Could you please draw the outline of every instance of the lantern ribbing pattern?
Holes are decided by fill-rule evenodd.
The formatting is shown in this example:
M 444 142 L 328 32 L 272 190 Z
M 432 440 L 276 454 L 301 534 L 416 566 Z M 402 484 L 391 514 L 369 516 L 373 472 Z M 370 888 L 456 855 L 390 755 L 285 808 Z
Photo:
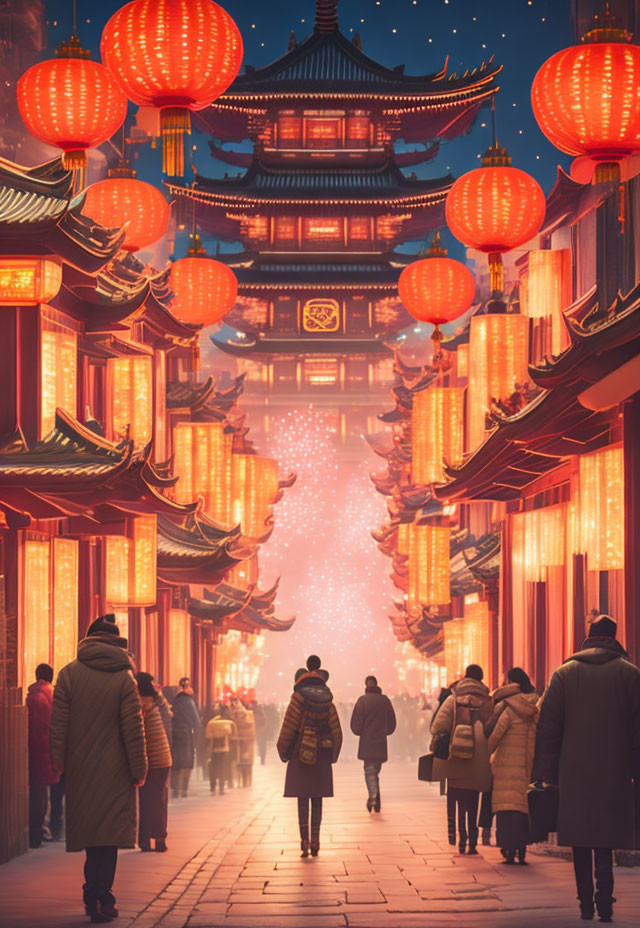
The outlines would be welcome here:
M 193 238 L 194 243 L 186 257 L 176 260 L 171 267 L 169 282 L 174 295 L 170 305 L 171 312 L 181 321 L 206 326 L 220 321 L 234 306 L 237 296 L 237 280 L 233 271 L 226 265 L 209 257 L 201 246 L 199 236 L 194 233 Z
M 135 252 L 156 242 L 167 232 L 170 216 L 170 207 L 160 190 L 148 183 L 137 179 L 133 170 L 130 177 L 112 176 L 92 184 L 87 190 L 82 213 L 108 228 L 118 228 L 126 225 L 123 247 L 126 251 Z
M 190 131 L 190 112 L 206 108 L 225 91 L 237 75 L 242 60 L 243 48 L 241 34 L 236 24 L 226 11 L 212 0 L 132 0 L 115 13 L 108 21 L 102 34 L 101 51 L 103 61 L 114 74 L 131 101 L 141 106 L 151 106 L 161 110 L 160 118 L 163 141 L 163 171 L 172 175 L 184 174 L 183 134 Z
M 429 256 L 413 262 L 402 271 L 398 284 L 399 297 L 405 307 L 414 318 L 436 325 L 444 324 L 457 318 L 471 306 L 475 295 L 475 281 L 469 269 L 460 262 L 445 256 Z

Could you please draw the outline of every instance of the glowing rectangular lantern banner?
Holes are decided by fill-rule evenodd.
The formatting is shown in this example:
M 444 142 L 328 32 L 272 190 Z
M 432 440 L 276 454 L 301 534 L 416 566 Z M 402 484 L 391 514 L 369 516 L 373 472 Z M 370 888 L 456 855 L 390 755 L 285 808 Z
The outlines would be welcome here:
M 580 544 L 582 553 L 587 553 L 587 569 L 601 571 L 623 569 L 625 565 L 624 458 L 622 447 L 615 447 L 580 456 L 580 481 L 579 504 Z
M 421 606 L 429 606 L 444 605 L 450 602 L 450 527 L 441 525 L 420 525 L 412 524 L 409 539 L 409 582 L 408 605 L 412 611 Z
M 231 489 L 232 485 L 232 450 L 233 436 L 225 432 L 224 424 L 218 423 L 179 423 L 173 429 L 174 464 L 175 472 L 180 478 L 175 489 L 176 502 L 187 503 L 202 497 L 205 513 L 222 525 L 231 526 L 233 521 Z
M 62 281 L 62 264 L 57 258 L 24 257 L 0 257 L 0 305 L 35 305 L 49 302 L 58 294 Z
M 414 395 L 412 413 L 412 479 L 415 484 L 445 483 L 444 463 L 459 464 L 463 458 L 464 396 L 464 389 L 455 387 L 436 387 L 432 386 Z

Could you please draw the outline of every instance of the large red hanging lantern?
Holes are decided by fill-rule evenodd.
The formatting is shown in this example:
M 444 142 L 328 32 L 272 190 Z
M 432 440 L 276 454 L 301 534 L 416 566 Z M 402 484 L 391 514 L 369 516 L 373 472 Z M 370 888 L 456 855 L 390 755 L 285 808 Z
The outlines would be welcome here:
M 544 219 L 546 208 L 545 196 L 537 181 L 524 171 L 511 166 L 511 159 L 505 149 L 495 143 L 482 157 L 482 166 L 467 173 L 454 182 L 446 200 L 446 220 L 453 235 L 466 245 L 488 254 L 491 274 L 491 289 L 495 292 L 503 291 L 504 281 L 501 254 L 528 242 L 538 231 Z
M 171 312 L 181 321 L 206 326 L 219 322 L 232 308 L 237 298 L 237 280 L 232 270 L 224 264 L 209 257 L 201 245 L 198 233 L 192 235 L 193 243 L 186 256 L 175 261 L 171 268 L 169 284 L 175 295 L 170 305 Z
M 94 183 L 87 189 L 83 213 L 106 227 L 114 228 L 126 225 L 123 249 L 134 252 L 156 242 L 167 232 L 170 216 L 170 207 L 162 193 L 155 186 L 137 179 L 135 170 L 123 163 L 118 168 L 110 170 L 108 178 Z
M 237 74 L 242 60 L 243 48 L 241 34 L 236 24 L 226 11 L 212 0 L 132 0 L 115 13 L 108 21 L 102 35 L 101 52 L 104 62 L 117 78 L 131 101 L 141 106 L 160 108 L 160 121 L 163 140 L 163 170 L 170 175 L 184 174 L 183 134 L 190 132 L 190 112 L 206 108 L 227 89 Z
M 534 115 L 542 132 L 560 150 L 574 156 L 587 155 L 596 162 L 595 181 L 620 180 L 619 164 L 624 158 L 640 150 L 640 47 L 631 43 L 631 34 L 617 27 L 607 5 L 605 15 L 595 18 L 594 28 L 583 37 L 582 44 L 559 51 L 546 61 L 538 71 L 532 84 L 531 97 Z
M 63 150 L 63 162 L 68 169 L 78 169 L 86 166 L 86 150 L 101 144 L 111 137 L 123 123 L 126 116 L 127 104 L 126 96 L 109 70 L 100 63 L 89 60 L 89 51 L 82 49 L 78 37 L 74 35 L 57 49 L 57 58 L 35 64 L 22 75 L 17 84 L 17 102 L 22 119 L 31 133 L 41 140 Z
M 428 322 L 434 325 L 435 329 L 432 336 L 437 352 L 442 336 L 439 329 L 440 325 L 453 321 L 469 309 L 473 301 L 475 293 L 475 281 L 469 269 L 462 263 L 448 257 L 446 249 L 441 246 L 438 232 L 430 245 L 427 256 L 411 263 L 401 273 L 398 284 L 399 297 L 408 312 L 418 320 Z

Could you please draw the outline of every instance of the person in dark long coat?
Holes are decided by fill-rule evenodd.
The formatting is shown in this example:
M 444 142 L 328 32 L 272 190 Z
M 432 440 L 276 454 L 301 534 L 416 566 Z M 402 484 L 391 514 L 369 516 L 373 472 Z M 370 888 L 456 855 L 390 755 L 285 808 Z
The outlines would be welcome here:
M 616 622 L 604 614 L 594 621 L 580 651 L 572 655 L 553 675 L 542 701 L 537 733 L 533 777 L 559 786 L 558 844 L 573 847 L 574 868 L 582 919 L 593 919 L 595 903 L 601 921 L 611 921 L 613 905 L 612 849 L 634 849 L 634 779 L 640 778 L 640 670 L 629 660 L 626 652 L 616 640 Z M 596 890 L 594 899 L 593 873 L 595 863 Z
M 194 759 L 196 740 L 196 736 L 201 727 L 201 721 L 194 698 L 194 693 L 190 679 L 185 677 L 179 681 L 179 691 L 173 701 L 172 738 L 171 751 L 173 763 L 171 774 L 171 785 L 173 798 L 186 798 L 191 772 L 194 766 Z
M 284 717 L 277 745 L 278 753 L 282 761 L 287 763 L 284 796 L 297 798 L 302 857 L 317 856 L 319 849 L 319 838 L 322 813 L 322 798 L 333 796 L 332 764 L 337 762 L 342 743 L 342 733 L 338 715 L 331 692 L 327 685 L 328 673 L 321 669 L 320 659 L 314 655 L 308 657 L 306 669 L 296 671 L 294 691 Z M 311 833 L 309 829 L 309 804 L 311 804 Z
M 29 847 L 34 848 L 40 847 L 43 839 L 45 817 L 47 809 L 47 798 L 48 787 L 58 783 L 61 775 L 52 767 L 50 748 L 50 726 L 53 703 L 53 669 L 47 664 L 40 664 L 36 669 L 35 675 L 36 679 L 28 688 L 26 702 L 28 714 L 28 756 L 29 778 Z
M 359 697 L 353 709 L 350 725 L 352 732 L 359 737 L 358 759 L 364 761 L 364 775 L 368 793 L 367 808 L 370 813 L 373 809 L 379 813 L 381 809 L 381 802 L 379 778 L 382 763 L 388 760 L 387 737 L 393 734 L 396 728 L 396 716 L 390 700 L 383 694 L 375 676 L 371 675 L 365 679 L 365 693 Z

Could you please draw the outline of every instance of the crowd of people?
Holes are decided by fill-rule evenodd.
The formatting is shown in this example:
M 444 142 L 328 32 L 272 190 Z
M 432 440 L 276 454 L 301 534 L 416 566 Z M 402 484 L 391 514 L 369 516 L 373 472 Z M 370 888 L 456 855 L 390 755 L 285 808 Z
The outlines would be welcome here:
M 295 674 L 293 692 L 281 722 L 280 708 L 229 696 L 203 718 L 198 709 L 190 679 L 185 677 L 170 693 L 163 692 L 149 673 L 138 672 L 112 614 L 98 618 L 78 646 L 77 659 L 61 669 L 54 689 L 52 668 L 41 663 L 27 695 L 29 726 L 30 845 L 61 836 L 63 798 L 67 850 L 85 852 L 83 899 L 92 923 L 107 923 L 118 915 L 113 889 L 118 849 L 139 846 L 141 851 L 166 851 L 169 790 L 177 801 L 187 797 L 193 768 L 200 767 L 213 795 L 224 795 L 226 789 L 251 787 L 256 747 L 262 764 L 278 728 L 277 753 L 287 765 L 283 795 L 296 798 L 302 858 L 319 855 L 323 800 L 333 795 L 333 769 L 344 743 L 340 713 L 357 741 L 357 758 L 363 763 L 367 812 L 381 813 L 381 770 L 389 755 L 388 737 L 399 743 L 391 757 L 414 759 L 429 741 L 431 753 L 419 759 L 445 796 L 449 842 L 462 854 L 477 854 L 478 843 L 490 844 L 494 822 L 505 865 L 526 864 L 527 847 L 556 831 L 558 844 L 572 848 L 581 918 L 611 921 L 613 909 L 613 850 L 634 848 L 640 828 L 640 673 L 616 639 L 617 624 L 608 615 L 595 618 L 583 646 L 554 673 L 543 695 L 538 693 L 524 669 L 513 666 L 493 694 L 484 683 L 483 669 L 474 663 L 431 704 L 404 696 L 391 701 L 371 674 L 356 704 L 336 707 L 321 660 L 313 654 Z M 532 815 L 531 798 L 543 796 L 548 822 L 544 835 Z

